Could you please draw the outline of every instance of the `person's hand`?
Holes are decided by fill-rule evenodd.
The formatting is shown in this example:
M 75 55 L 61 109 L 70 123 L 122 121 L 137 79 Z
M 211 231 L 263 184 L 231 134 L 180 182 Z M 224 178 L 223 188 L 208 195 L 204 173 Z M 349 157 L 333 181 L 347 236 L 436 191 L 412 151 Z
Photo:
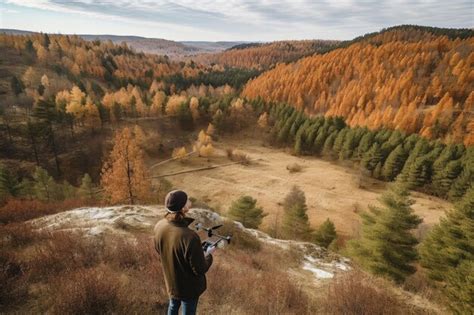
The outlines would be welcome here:
M 210 255 L 216 250 L 216 246 L 210 246 L 206 249 L 205 254 L 206 256 Z

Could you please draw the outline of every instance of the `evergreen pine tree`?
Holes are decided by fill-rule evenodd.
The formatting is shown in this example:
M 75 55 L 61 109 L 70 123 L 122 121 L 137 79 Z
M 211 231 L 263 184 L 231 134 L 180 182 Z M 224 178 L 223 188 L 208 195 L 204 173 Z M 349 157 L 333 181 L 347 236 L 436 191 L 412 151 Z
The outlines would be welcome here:
M 316 244 L 323 247 L 328 248 L 331 243 L 337 238 L 337 235 L 335 227 L 333 222 L 328 218 L 324 223 L 320 225 L 316 231 L 314 233 L 313 239 Z
M 447 145 L 449 146 L 445 147 L 437 159 L 434 161 L 433 166 L 433 179 L 432 183 L 433 189 L 436 193 L 440 195 L 442 193 L 437 190 L 440 184 L 440 182 L 439 181 L 443 179 L 443 176 L 444 170 L 449 161 L 453 160 L 454 158 L 455 150 L 455 146 L 453 145 Z
M 58 111 L 54 102 L 50 101 L 39 100 L 36 104 L 34 108 L 33 116 L 38 119 L 39 123 L 38 125 L 41 130 L 40 132 L 44 133 L 50 146 L 55 159 L 56 169 L 58 175 L 62 174 L 61 173 L 60 163 L 59 156 L 59 152 L 56 132 L 54 127 L 56 123 L 60 122 L 61 115 L 59 111 Z
M 36 51 L 36 50 L 31 39 L 27 39 L 25 42 L 25 46 L 24 46 L 26 58 L 28 63 L 33 63 L 37 56 Z
M 49 46 L 51 42 L 49 37 L 48 34 L 44 33 L 43 36 L 43 43 L 42 43 L 44 47 L 48 49 Z
M 357 143 L 356 134 L 356 130 L 352 129 L 350 129 L 346 134 L 342 147 L 339 153 L 339 159 L 342 160 L 350 159 L 352 157 L 354 149 L 356 148 Z
M 409 155 L 406 161 L 402 170 L 402 175 L 403 179 L 408 177 L 408 173 L 413 164 L 417 158 L 427 153 L 430 149 L 429 145 L 426 139 L 417 137 L 416 138 L 412 138 L 408 137 L 405 141 L 413 141 L 413 143 L 416 139 L 416 143 L 414 144 L 412 149 L 406 147 L 410 147 L 405 144 L 405 148 L 406 152 L 409 152 Z
M 370 149 L 370 150 L 365 153 L 364 153 L 363 157 L 361 161 L 361 166 L 366 169 L 370 171 L 373 171 L 382 159 L 382 154 L 380 149 L 380 145 L 376 142 L 377 143 L 374 143 Z
M 326 139 L 324 143 L 322 154 L 326 156 L 331 157 L 333 156 L 333 152 L 332 147 L 333 149 L 334 142 L 337 136 L 338 132 L 337 130 L 335 131 L 333 131 Z
M 382 173 L 383 176 L 386 180 L 391 181 L 395 179 L 401 171 L 405 162 L 407 156 L 402 144 L 399 144 L 388 156 L 383 166 Z
M 28 198 L 30 199 L 34 198 L 35 194 L 34 187 L 34 183 L 32 180 L 25 178 L 23 178 L 19 185 L 20 189 L 20 196 L 24 198 Z
M 219 108 L 214 114 L 212 118 L 212 124 L 216 129 L 218 132 L 222 132 L 226 127 L 226 124 L 225 117 L 222 111 Z
M 454 201 L 458 200 L 463 196 L 470 186 L 474 181 L 474 172 L 473 172 L 468 169 L 464 169 L 461 173 L 453 182 L 448 193 L 448 199 Z
M 340 130 L 335 139 L 333 147 L 334 156 L 336 156 L 338 157 L 342 149 L 345 139 L 346 136 L 349 132 L 349 128 L 345 128 L 341 130 Z
M 362 158 L 367 151 L 371 148 L 374 142 L 374 134 L 372 131 L 368 131 L 365 135 L 363 135 L 359 143 L 359 145 L 357 148 L 357 154 L 359 158 Z
M 318 131 L 318 133 L 313 143 L 312 150 L 312 152 L 316 154 L 320 154 L 322 150 L 327 137 L 327 132 L 325 128 L 320 128 Z
M 86 199 L 91 200 L 97 199 L 95 197 L 95 187 L 93 184 L 91 177 L 87 173 L 82 177 L 81 182 L 81 184 L 79 188 L 79 194 L 82 198 Z
M 419 139 L 420 138 L 418 134 L 411 134 L 411 135 L 405 138 L 403 145 L 406 152 L 410 152 L 413 150 Z
M 454 180 L 458 177 L 462 170 L 462 166 L 460 160 L 455 160 L 448 162 L 442 172 L 437 174 L 436 177 L 433 177 L 433 184 L 436 188 L 435 190 L 437 195 L 444 198 L 446 197 L 452 185 Z
M 445 168 L 449 161 L 451 161 L 455 159 L 454 157 L 456 152 L 456 147 L 453 145 L 447 145 L 443 150 L 439 156 L 433 163 L 433 181 L 434 181 L 438 174 L 443 172 L 444 168 Z
M 35 171 L 33 174 L 34 185 L 33 186 L 34 193 L 37 199 L 48 201 L 53 200 L 55 196 L 56 184 L 53 178 L 50 176 L 46 170 L 40 167 L 36 167 Z
M 13 76 L 10 82 L 11 90 L 12 88 L 13 93 L 17 96 L 23 92 L 24 90 L 24 85 L 22 81 L 15 76 Z
M 419 241 L 412 235 L 411 231 L 416 228 L 422 221 L 414 212 L 411 206 L 413 202 L 410 198 L 409 192 L 404 183 L 398 181 L 390 186 L 389 190 L 384 193 L 380 199 L 383 207 L 370 207 L 370 213 L 362 213 L 363 222 L 361 239 L 349 241 L 349 249 L 355 259 L 362 266 L 375 274 L 384 275 L 398 282 L 402 282 L 407 276 L 415 272 L 415 268 L 412 264 L 417 258 L 417 253 L 415 247 Z
M 346 124 L 343 117 L 338 117 L 340 116 L 333 118 L 332 123 L 336 128 L 338 130 L 340 130 L 346 127 Z
M 292 125 L 289 131 L 288 140 L 290 142 L 292 142 L 295 138 L 298 127 L 298 123 L 296 120 Z
M 474 181 L 474 146 L 470 146 L 465 149 L 460 159 L 463 169 L 460 174 L 453 182 L 448 193 L 448 198 L 451 200 L 457 200 L 461 198 L 469 188 L 473 185 Z
M 444 292 L 448 295 L 451 308 L 455 313 L 466 314 L 474 308 L 474 264 L 474 186 L 466 194 L 461 201 L 454 205 L 454 209 L 446 213 L 446 218 L 441 219 L 439 224 L 434 227 L 420 245 L 420 254 L 422 266 L 427 270 L 431 279 L 445 283 L 442 287 Z
M 391 136 L 393 132 L 392 130 L 385 128 L 375 132 L 375 141 L 379 142 L 380 143 L 384 143 L 388 141 L 388 140 Z
M 313 124 L 309 129 L 308 127 L 307 144 L 307 149 L 313 149 L 313 147 L 312 147 L 318 134 L 319 127 L 318 124 Z
M 402 179 L 406 182 L 409 189 L 413 189 L 416 188 L 421 187 L 428 182 L 430 168 L 429 161 L 426 157 L 419 157 L 413 162 L 408 170 L 407 176 L 402 176 Z
M 287 121 L 284 125 L 280 130 L 277 137 L 278 142 L 283 143 L 287 142 L 289 136 L 290 130 L 290 129 L 293 123 L 291 120 L 287 120 Z
M 289 193 L 285 198 L 283 203 L 284 213 L 282 225 L 282 233 L 284 237 L 289 239 L 304 240 L 308 240 L 311 232 L 309 221 L 307 214 L 307 210 L 306 199 L 304 193 L 301 189 L 294 185 L 292 189 Z
M 262 211 L 264 210 L 260 207 L 256 207 L 257 200 L 249 196 L 243 196 L 233 202 L 227 214 L 230 219 L 241 222 L 245 227 L 254 229 L 258 228 L 262 221 L 262 220 L 267 214 Z
M 76 197 L 77 193 L 77 188 L 71 185 L 68 181 L 64 181 L 62 184 L 58 184 L 54 185 L 54 195 L 56 200 L 63 200 L 72 199 Z
M 372 173 L 372 176 L 377 179 L 381 179 L 382 175 L 382 163 L 380 162 L 378 162 Z
M 21 191 L 21 186 L 16 177 L 11 174 L 11 172 L 4 167 L 0 165 L 0 200 L 10 197 L 17 197 L 20 195 Z
M 192 113 L 189 107 L 189 104 L 187 104 L 183 102 L 183 103 L 179 105 L 177 113 L 177 117 L 181 128 L 184 130 L 192 130 L 194 127 L 194 123 Z

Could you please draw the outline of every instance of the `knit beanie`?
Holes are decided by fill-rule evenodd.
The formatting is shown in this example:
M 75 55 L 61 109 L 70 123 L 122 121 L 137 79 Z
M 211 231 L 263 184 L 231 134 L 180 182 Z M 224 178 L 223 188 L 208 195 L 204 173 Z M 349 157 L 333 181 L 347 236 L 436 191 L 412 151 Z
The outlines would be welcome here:
M 188 198 L 187 194 L 183 191 L 179 190 L 174 190 L 170 192 L 166 195 L 165 202 L 165 206 L 169 212 L 178 212 L 183 209 L 187 202 Z

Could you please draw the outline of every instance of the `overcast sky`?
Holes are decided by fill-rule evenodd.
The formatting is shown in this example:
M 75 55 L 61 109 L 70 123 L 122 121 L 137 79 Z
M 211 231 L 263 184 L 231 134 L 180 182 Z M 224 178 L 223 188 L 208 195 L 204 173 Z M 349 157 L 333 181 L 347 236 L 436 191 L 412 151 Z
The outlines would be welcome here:
M 0 28 L 11 28 L 34 31 L 69 34 L 99 34 L 134 35 L 175 40 L 198 40 L 221 41 L 227 40 L 262 41 L 289 39 L 348 39 L 394 25 L 405 24 L 415 24 L 441 27 L 470 28 L 474 26 L 474 0 L 443 0 L 439 1 L 425 0 L 334 0 L 276 0 L 272 1 L 226 0 L 91 0 L 0 0 Z

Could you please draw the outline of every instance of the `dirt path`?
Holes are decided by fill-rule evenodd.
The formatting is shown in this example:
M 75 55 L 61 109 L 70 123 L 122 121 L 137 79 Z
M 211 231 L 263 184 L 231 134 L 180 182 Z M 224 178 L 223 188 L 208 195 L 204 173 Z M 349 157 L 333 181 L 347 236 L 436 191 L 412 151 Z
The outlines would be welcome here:
M 174 161 L 161 166 L 153 171 L 153 176 L 181 171 L 211 165 L 229 163 L 224 153 L 226 148 L 231 147 L 244 152 L 257 161 L 250 166 L 232 165 L 222 168 L 184 174 L 168 177 L 174 186 L 188 191 L 190 195 L 207 203 L 218 210 L 226 212 L 232 201 L 243 195 L 250 195 L 258 200 L 258 204 L 269 214 L 264 221 L 264 227 L 270 226 L 281 219 L 282 208 L 279 204 L 294 184 L 298 185 L 306 194 L 308 209 L 308 214 L 312 225 L 317 226 L 329 217 L 335 224 L 338 232 L 348 236 L 357 234 L 359 229 L 359 211 L 367 209 L 368 205 L 378 205 L 377 200 L 386 184 L 375 181 L 368 189 L 360 189 L 358 183 L 358 175 L 356 170 L 316 158 L 310 157 L 299 157 L 293 156 L 279 149 L 262 146 L 260 140 L 250 140 L 240 141 L 228 139 L 215 143 L 219 156 L 209 160 L 193 156 L 184 163 L 178 161 Z M 451 207 L 450 203 L 437 198 L 419 193 L 412 193 L 416 202 L 413 208 L 425 220 L 419 229 L 421 234 L 428 227 L 437 222 L 445 210 Z M 291 173 L 286 169 L 287 164 L 299 163 L 303 168 L 301 172 Z

